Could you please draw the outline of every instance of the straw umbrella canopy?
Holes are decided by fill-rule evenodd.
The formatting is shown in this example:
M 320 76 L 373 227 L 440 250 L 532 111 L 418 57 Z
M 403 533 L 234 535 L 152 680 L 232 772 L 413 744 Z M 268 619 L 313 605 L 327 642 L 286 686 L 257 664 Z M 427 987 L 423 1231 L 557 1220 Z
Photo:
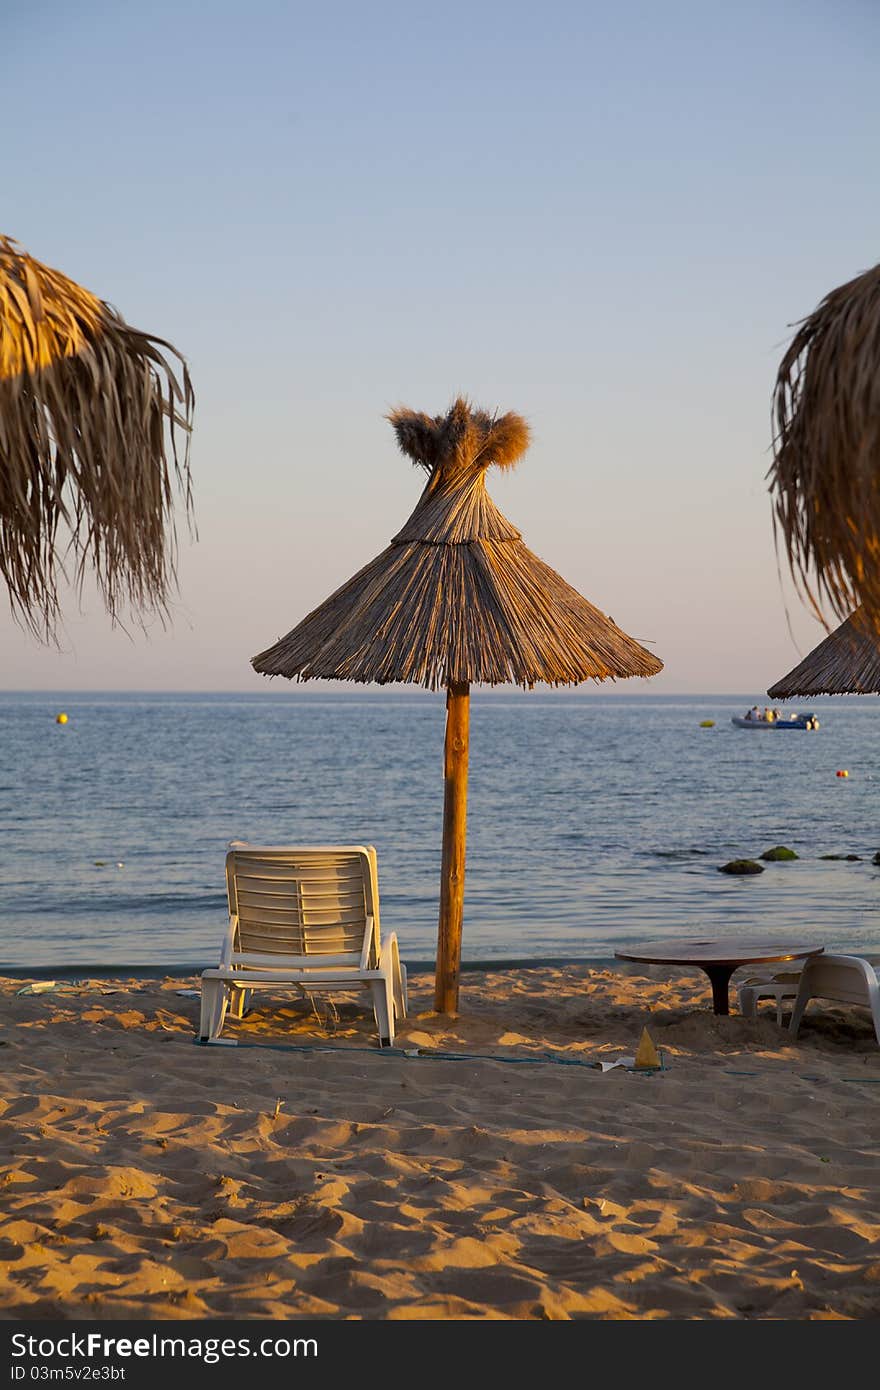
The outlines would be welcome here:
M 801 322 L 778 370 L 774 393 L 774 459 L 768 476 L 774 503 L 774 526 L 784 547 L 795 582 L 821 619 L 825 601 L 839 620 L 861 605 L 864 621 L 880 636 L 880 268 L 880 264 L 827 294 L 815 311 Z
M 401 449 L 428 477 L 415 510 L 387 548 L 273 645 L 252 659 L 257 672 L 305 680 L 316 678 L 378 683 L 409 682 L 448 691 L 444 766 L 444 812 L 435 1009 L 454 1014 L 458 1005 L 464 882 L 470 684 L 514 683 L 529 689 L 539 682 L 555 685 L 657 674 L 663 663 L 588 602 L 524 545 L 519 531 L 501 513 L 487 493 L 484 474 L 490 465 L 509 469 L 529 446 L 529 428 L 519 414 L 490 415 L 457 398 L 447 414 L 433 417 L 402 408 L 388 415 Z
M 175 483 L 183 493 L 188 518 L 192 515 L 188 447 L 194 397 L 187 365 L 170 343 L 130 327 L 114 308 L 62 274 L 33 259 L 8 238 L 0 236 L 0 574 L 6 582 L 13 612 L 39 639 L 53 636 L 59 615 L 59 582 L 66 576 L 80 589 L 88 567 L 93 570 L 108 611 L 115 619 L 123 608 L 165 610 L 174 581 L 175 543 L 171 511 Z M 70 566 L 68 573 L 58 542 L 63 539 Z M 186 440 L 181 458 L 178 452 L 178 436 Z M 168 357 L 179 362 L 179 381 Z
M 866 624 L 863 613 L 859 609 L 822 641 L 789 673 L 774 684 L 768 691 L 769 697 L 782 699 L 823 695 L 880 693 L 880 646 L 870 626 Z

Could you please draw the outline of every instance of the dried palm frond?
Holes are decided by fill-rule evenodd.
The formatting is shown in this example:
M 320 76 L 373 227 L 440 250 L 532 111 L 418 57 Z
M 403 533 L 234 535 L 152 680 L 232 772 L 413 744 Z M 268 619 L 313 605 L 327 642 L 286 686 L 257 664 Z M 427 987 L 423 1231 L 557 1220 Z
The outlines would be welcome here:
M 430 474 L 413 514 L 387 548 L 273 646 L 252 659 L 257 672 L 302 680 L 321 678 L 380 683 L 415 682 L 432 689 L 457 683 L 573 684 L 584 680 L 654 675 L 663 664 L 579 594 L 523 544 L 520 532 L 503 515 L 485 491 L 485 472 L 491 464 L 509 468 L 528 446 L 529 428 L 519 415 L 490 416 L 458 399 L 445 416 L 430 417 L 400 408 L 390 415 L 401 449 Z
M 880 644 L 872 628 L 866 621 L 862 610 L 858 610 L 823 640 L 790 672 L 768 690 L 769 697 L 782 699 L 823 695 L 880 693 Z
M 390 412 L 387 417 L 394 427 L 400 449 L 430 472 L 442 461 L 447 471 L 479 459 L 484 467 L 492 464 L 504 468 L 511 467 L 528 448 L 530 433 L 526 420 L 514 413 L 491 416 L 484 412 L 471 409 L 465 398 L 458 398 L 445 416 L 431 417 L 402 407 Z
M 866 622 L 880 634 L 880 264 L 829 293 L 814 312 L 801 323 L 779 367 L 774 392 L 774 461 L 768 475 L 774 500 L 774 527 L 784 546 L 795 582 L 823 622 L 821 605 L 826 602 L 839 619 L 861 604 Z
M 78 590 L 91 567 L 111 616 L 118 617 L 122 609 L 165 611 L 174 580 L 176 547 L 172 515 L 174 483 L 182 490 L 188 519 L 193 515 L 188 454 L 194 396 L 187 365 L 173 345 L 128 326 L 114 308 L 63 275 L 33 259 L 8 238 L 0 237 L 0 573 L 6 581 L 14 614 L 38 637 L 53 637 L 59 615 L 59 583 L 66 577 Z M 180 363 L 179 381 L 163 348 Z M 177 452 L 180 433 L 186 439 L 182 456 Z

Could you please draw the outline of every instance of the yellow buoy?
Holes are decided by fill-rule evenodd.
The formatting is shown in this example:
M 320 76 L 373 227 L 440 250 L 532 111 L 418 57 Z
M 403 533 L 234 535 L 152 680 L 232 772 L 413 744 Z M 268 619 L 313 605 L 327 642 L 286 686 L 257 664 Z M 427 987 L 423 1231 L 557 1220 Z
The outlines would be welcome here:
M 56 715 L 56 723 L 61 724 L 66 724 L 68 721 L 68 715 L 63 712 Z
M 700 728 L 710 728 L 715 726 L 715 720 L 704 720 L 700 722 Z

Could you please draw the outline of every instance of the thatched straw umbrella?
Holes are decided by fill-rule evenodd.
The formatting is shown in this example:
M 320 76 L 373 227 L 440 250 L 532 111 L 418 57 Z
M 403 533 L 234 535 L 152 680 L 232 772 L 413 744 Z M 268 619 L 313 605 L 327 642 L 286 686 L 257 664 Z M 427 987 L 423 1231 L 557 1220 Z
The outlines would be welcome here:
M 866 623 L 860 609 L 819 644 L 790 672 L 768 690 L 769 697 L 782 699 L 823 695 L 880 693 L 880 645 L 872 629 Z
M 774 523 L 783 542 L 794 579 L 821 619 L 821 604 L 826 601 L 840 620 L 861 604 L 866 622 L 880 635 L 880 264 L 829 293 L 814 312 L 801 323 L 779 367 L 774 394 L 775 431 L 774 460 L 769 475 L 774 501 Z
M 458 1004 L 465 865 L 465 844 L 470 684 L 574 684 L 584 680 L 656 675 L 663 664 L 578 594 L 523 544 L 520 533 L 502 514 L 485 491 L 485 470 L 492 464 L 507 469 L 526 451 L 529 427 L 519 415 L 490 416 L 458 398 L 447 414 L 433 417 L 401 408 L 389 415 L 400 449 L 428 474 L 427 484 L 411 517 L 383 551 L 279 641 L 252 660 L 257 672 L 304 680 L 316 678 L 378 683 L 409 682 L 448 690 L 444 769 L 445 791 L 435 1009 L 454 1014 Z
M 63 275 L 33 259 L 8 238 L 0 237 L 0 572 L 7 583 L 12 610 L 37 637 L 53 636 L 59 613 L 58 585 L 66 570 L 58 548 L 60 526 L 72 564 L 71 581 L 80 588 L 88 566 L 93 569 L 109 612 L 115 618 L 127 602 L 135 610 L 165 609 L 174 577 L 174 532 L 170 523 L 174 480 L 183 490 L 188 517 L 192 506 L 187 453 L 194 395 L 185 361 L 169 343 L 129 327 L 114 308 Z M 180 362 L 179 382 L 162 348 Z M 177 451 L 178 431 L 187 439 L 182 460 Z

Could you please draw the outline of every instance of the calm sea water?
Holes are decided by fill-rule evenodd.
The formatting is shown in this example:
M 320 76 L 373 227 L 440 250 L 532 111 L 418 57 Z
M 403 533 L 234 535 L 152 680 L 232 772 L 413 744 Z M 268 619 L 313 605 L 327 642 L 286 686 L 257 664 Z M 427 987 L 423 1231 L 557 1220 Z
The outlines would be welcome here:
M 473 696 L 464 959 L 608 958 L 616 948 L 647 937 L 726 932 L 806 933 L 847 952 L 880 953 L 880 869 L 870 860 L 880 844 L 880 699 L 809 701 L 822 723 L 818 732 L 749 733 L 729 723 L 760 695 L 675 697 L 477 693 Z M 230 838 L 267 843 L 374 843 L 378 849 L 383 927 L 398 930 L 405 960 L 428 961 L 435 952 L 442 803 L 443 700 L 429 695 L 320 695 L 296 690 L 257 696 L 0 694 L 0 966 L 56 966 L 78 964 L 206 965 L 214 962 L 225 926 L 224 853 Z M 802 856 L 745 879 L 720 874 L 717 866 L 782 842 Z M 861 855 L 859 862 L 823 861 L 823 854 Z M 57 726 L 54 715 L 63 708 L 70 722 Z

